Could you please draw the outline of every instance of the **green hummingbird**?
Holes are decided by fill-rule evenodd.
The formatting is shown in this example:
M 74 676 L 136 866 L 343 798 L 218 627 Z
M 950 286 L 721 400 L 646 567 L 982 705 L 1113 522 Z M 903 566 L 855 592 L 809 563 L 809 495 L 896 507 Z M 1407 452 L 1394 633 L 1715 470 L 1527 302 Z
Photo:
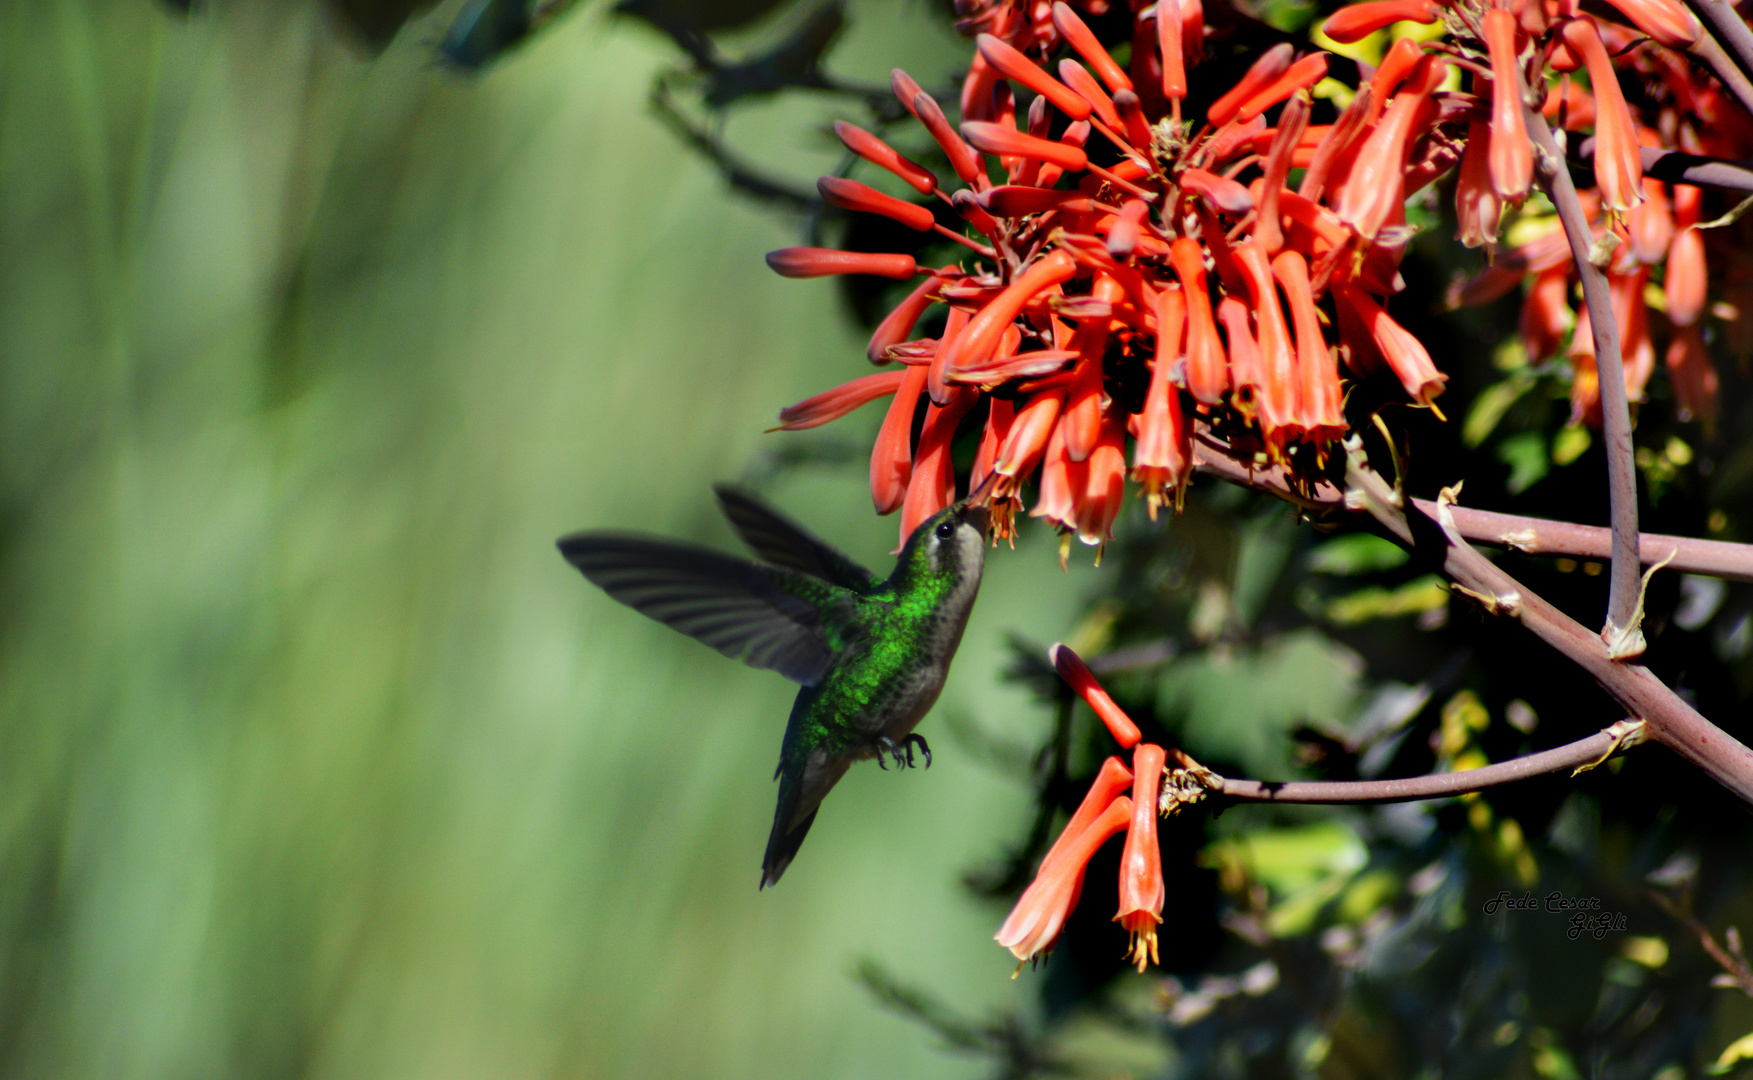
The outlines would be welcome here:
M 776 883 L 798 851 L 824 798 L 855 761 L 873 758 L 886 770 L 885 754 L 899 767 L 913 766 L 916 746 L 930 767 L 930 747 L 913 730 L 938 697 L 978 592 L 983 566 L 989 512 L 978 494 L 944 509 L 917 527 L 902 548 L 894 571 L 885 581 L 749 493 L 727 485 L 714 486 L 724 514 L 761 561 L 739 559 L 703 547 L 637 534 L 587 531 L 562 538 L 558 545 L 564 557 L 612 598 L 755 667 L 774 670 L 801 684 L 784 735 L 776 777 L 780 782 L 777 808 L 763 862 L 760 888 Z

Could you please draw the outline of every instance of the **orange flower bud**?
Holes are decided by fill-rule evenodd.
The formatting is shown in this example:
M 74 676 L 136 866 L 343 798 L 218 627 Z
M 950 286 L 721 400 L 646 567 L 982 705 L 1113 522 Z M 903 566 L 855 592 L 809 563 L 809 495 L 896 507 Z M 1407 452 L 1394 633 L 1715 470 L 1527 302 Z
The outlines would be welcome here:
M 1701 328 L 1695 324 L 1677 328 L 1666 354 L 1665 360 L 1678 417 L 1683 420 L 1697 419 L 1708 424 L 1714 422 L 1717 410 L 1718 375 L 1703 340 Z
M 950 124 L 935 100 L 930 95 L 922 91 L 915 95 L 912 111 L 944 151 L 952 168 L 961 180 L 979 190 L 989 185 L 982 160 L 967 144 Z
M 1273 276 L 1264 252 L 1257 242 L 1250 239 L 1236 246 L 1235 250 L 1253 299 L 1257 326 L 1261 371 L 1258 417 L 1261 428 L 1273 453 L 1278 456 L 1294 434 L 1298 418 L 1296 368 L 1290 333 L 1281 309 Z
M 1087 462 L 1071 460 L 1066 447 L 1066 425 L 1062 416 L 1053 429 L 1042 462 L 1037 502 L 1029 516 L 1041 518 L 1061 529 L 1070 530 L 1076 527 L 1077 501 L 1087 483 Z
M 1179 0 L 1158 0 L 1155 19 L 1162 67 L 1162 87 L 1164 98 L 1176 102 L 1184 100 L 1187 94 L 1187 81 L 1185 71 L 1185 55 L 1182 42 L 1182 20 Z
M 1100 546 L 1112 537 L 1112 523 L 1116 518 L 1123 502 L 1126 470 L 1124 445 L 1126 432 L 1124 416 L 1116 410 L 1104 415 L 1100 435 L 1088 458 L 1084 489 L 1077 505 L 1077 529 L 1080 540 L 1087 545 Z
M 1369 0 L 1344 6 L 1322 25 L 1322 33 L 1333 40 L 1343 44 L 1354 43 L 1398 21 L 1409 21 L 1425 24 L 1434 23 L 1440 16 L 1442 8 L 1431 0 Z
M 1393 214 L 1404 210 L 1404 174 L 1408 142 L 1415 120 L 1428 95 L 1440 84 L 1444 65 L 1434 57 L 1424 58 L 1408 86 L 1397 94 L 1378 125 L 1364 143 L 1335 197 L 1337 216 L 1364 238 L 1372 241 Z
M 1087 666 L 1075 652 L 1064 644 L 1056 644 L 1049 649 L 1050 658 L 1061 678 L 1083 699 L 1102 721 L 1122 749 L 1130 749 L 1139 743 L 1141 734 L 1135 724 L 1102 687 Z
M 982 435 L 969 476 L 969 491 L 977 491 L 992 473 L 1000 451 L 1015 420 L 1015 404 L 1013 400 L 993 397 L 988 399 L 989 407 L 987 418 L 982 430 Z
M 890 83 L 891 89 L 898 101 L 908 113 L 918 119 L 918 114 L 915 104 L 915 99 L 922 91 L 919 85 L 902 69 L 897 68 L 891 70 Z
M 970 198 L 980 206 L 1000 218 L 1017 218 L 1050 211 L 1068 203 L 1075 203 L 1087 209 L 1090 201 L 1082 193 L 1074 190 L 1059 190 L 1017 185 L 1004 185 L 993 187 Z
M 876 399 L 894 394 L 900 387 L 906 372 L 898 370 L 873 374 L 858 378 L 781 410 L 779 416 L 781 423 L 777 430 L 795 431 L 816 427 L 839 418 Z
M 1066 842 L 1061 857 L 1043 864 L 1034 881 L 1025 891 L 996 935 L 995 940 L 1010 951 L 1022 962 L 1051 950 L 1079 896 L 1088 861 L 1108 839 L 1129 826 L 1133 812 L 1132 801 L 1128 796 L 1120 796 L 1080 833 Z
M 1060 79 L 1084 100 L 1090 107 L 1094 116 L 1111 130 L 1118 131 L 1124 126 L 1110 97 L 1086 68 L 1073 59 L 1065 58 L 1060 61 L 1058 68 Z
M 1132 90 L 1132 82 L 1075 12 L 1063 2 L 1054 2 L 1052 9 L 1052 22 L 1063 37 L 1094 70 L 1111 91 Z
M 1639 264 L 1629 274 L 1609 274 L 1609 285 L 1620 340 L 1625 386 L 1628 399 L 1635 402 L 1644 401 L 1644 391 L 1653 372 L 1655 359 L 1644 292 L 1649 276 L 1649 267 Z
M 1214 102 L 1207 112 L 1208 122 L 1214 127 L 1221 127 L 1234 118 L 1244 104 L 1263 89 L 1272 84 L 1290 67 L 1294 53 L 1293 47 L 1287 42 L 1282 42 L 1264 52 L 1234 86 Z
M 1598 188 L 1605 208 L 1614 211 L 1627 211 L 1642 201 L 1642 165 L 1637 130 L 1620 88 L 1612 61 L 1592 23 L 1582 19 L 1574 19 L 1564 24 L 1560 32 L 1564 43 L 1580 56 L 1587 69 L 1596 104 L 1594 168 Z
M 1008 44 L 989 34 L 980 34 L 975 40 L 980 55 L 999 72 L 1043 96 L 1072 120 L 1086 119 L 1091 113 L 1091 105 L 1071 89 L 1038 67 L 1027 57 Z
M 1224 325 L 1228 346 L 1230 377 L 1234 389 L 1231 396 L 1232 405 L 1246 418 L 1252 420 L 1256 413 L 1264 377 L 1264 368 L 1258 345 L 1249 326 L 1247 305 L 1235 295 L 1226 295 L 1220 300 L 1217 310 L 1218 320 Z
M 1254 233 L 1267 256 L 1275 255 L 1284 246 L 1278 207 L 1279 197 L 1292 164 L 1293 151 L 1300 141 L 1310 114 L 1308 95 L 1298 92 L 1282 110 L 1266 164 Z
M 1670 48 L 1685 51 L 1699 40 L 1703 28 L 1695 16 L 1679 0 L 1608 0 L 1608 2 L 1644 33 L 1661 44 Z
M 929 208 L 901 200 L 885 194 L 856 181 L 837 177 L 821 177 L 816 184 L 822 198 L 831 205 L 850 211 L 873 213 L 890 218 L 917 231 L 930 231 L 935 223 L 934 215 Z
M 1312 201 L 1319 201 L 1329 177 L 1343 158 L 1349 160 L 1348 155 L 1373 113 L 1374 92 L 1370 83 L 1364 83 L 1335 123 L 1329 126 L 1313 152 L 1298 190 L 1299 195 Z
M 834 127 L 835 133 L 849 150 L 860 157 L 892 173 L 923 194 L 932 194 L 937 188 L 937 178 L 931 171 L 899 154 L 877 137 L 847 122 L 836 120 Z
M 888 349 L 908 340 L 918 320 L 936 299 L 936 294 L 942 283 L 942 279 L 932 275 L 920 284 L 878 324 L 867 346 L 867 357 L 872 363 L 881 364 L 889 362 Z M 951 265 L 943 268 L 944 273 L 952 273 L 955 268 Z
M 1442 393 L 1447 376 L 1437 369 L 1422 344 L 1394 320 L 1361 289 L 1347 283 L 1335 283 L 1334 294 L 1337 302 L 1349 306 L 1358 322 L 1368 330 L 1382 357 L 1400 379 L 1409 396 L 1417 403 L 1426 406 Z
M 1300 253 L 1288 250 L 1280 253 L 1272 262 L 1273 273 L 1283 290 L 1294 321 L 1296 342 L 1298 427 L 1311 442 L 1322 443 L 1341 437 L 1347 427 L 1343 413 L 1343 397 L 1335 359 L 1326 344 L 1311 288 L 1306 261 Z
M 1236 115 L 1239 120 L 1246 122 L 1299 91 L 1313 86 L 1326 76 L 1328 69 L 1327 53 L 1317 52 L 1296 61 L 1275 80 L 1241 105 Z
M 1065 396 L 1063 391 L 1046 391 L 1034 396 L 1018 411 L 1005 437 L 993 469 L 1002 477 L 1019 478 L 1027 475 L 1040 460 L 1059 419 Z
M 912 426 L 918 401 L 925 387 L 927 371 L 924 367 L 915 366 L 906 368 L 874 444 L 871 457 L 870 478 L 873 503 L 878 514 L 888 514 L 899 508 L 904 500 L 912 469 Z M 952 325 L 959 318 L 965 321 L 965 314 L 952 310 L 950 318 Z
M 1129 933 L 1131 959 L 1142 974 L 1147 963 L 1159 963 L 1157 933 L 1165 898 L 1165 889 L 1157 836 L 1158 798 L 1167 753 L 1159 745 L 1140 743 L 1134 750 L 1133 768 L 1134 784 L 1131 800 L 1133 814 L 1123 850 L 1119 875 L 1119 907 L 1115 918 Z
M 1207 142 L 1205 156 L 1207 164 L 1214 169 L 1223 167 L 1239 154 L 1252 152 L 1252 141 L 1268 130 L 1265 117 L 1256 116 L 1247 122 L 1233 122 L 1218 130 Z
M 1707 270 L 1703 234 L 1695 227 L 1700 216 L 1702 189 L 1683 184 L 1675 189 L 1675 207 L 1679 226 L 1672 239 L 1667 256 L 1664 284 L 1668 316 L 1675 325 L 1685 327 L 1697 324 L 1704 311 L 1707 294 Z
M 1082 357 L 1068 397 L 1061 425 L 1065 433 L 1067 452 L 1071 460 L 1081 462 L 1088 458 L 1101 435 L 1104 360 L 1110 334 L 1109 319 L 1105 317 L 1083 319 L 1068 348 Z M 1123 286 L 1109 274 L 1097 273 L 1089 298 L 1099 303 L 1117 305 L 1126 298 Z
M 1490 127 L 1485 123 L 1473 122 L 1468 125 L 1467 141 L 1456 183 L 1455 203 L 1458 226 L 1456 237 L 1465 246 L 1472 248 L 1494 243 L 1503 206 L 1492 187 L 1489 160 L 1491 142 Z
M 1492 127 L 1495 137 L 1490 140 L 1490 174 L 1492 187 L 1499 199 L 1507 203 L 1520 203 L 1525 197 L 1532 183 L 1532 145 L 1527 135 L 1521 95 L 1525 83 L 1517 59 L 1516 37 L 1518 29 L 1514 15 L 1500 7 L 1485 12 L 1481 22 L 1492 70 Z
M 807 278 L 843 274 L 863 274 L 900 279 L 911 277 L 918 271 L 913 256 L 901 254 L 856 252 L 810 247 L 791 247 L 768 252 L 765 261 L 776 273 L 789 278 Z
M 1179 395 L 1173 383 L 1174 370 L 1180 357 L 1184 312 L 1183 290 L 1170 286 L 1159 294 L 1157 351 L 1151 365 L 1151 378 L 1142 411 L 1137 418 L 1133 478 L 1143 486 L 1149 514 L 1153 520 L 1171 492 L 1178 511 L 1192 468 L 1191 430 L 1182 413 Z
M 1524 300 L 1519 319 L 1519 332 L 1523 346 L 1531 362 L 1538 363 L 1557 355 L 1564 343 L 1565 334 L 1571 329 L 1573 313 L 1569 305 L 1569 267 L 1559 266 L 1540 271 L 1536 276 Z
M 1196 401 L 1209 405 L 1218 405 L 1229 388 L 1229 372 L 1222 345 L 1217 334 L 1201 246 L 1191 237 L 1181 237 L 1171 243 L 1170 258 L 1176 276 L 1180 282 L 1187 315 L 1187 331 L 1185 385 Z M 1163 353 L 1161 338 L 1168 331 L 1159 328 L 1159 356 Z M 1159 319 L 1160 328 L 1169 325 Z
M 962 122 L 962 133 L 970 145 L 989 154 L 999 154 L 1048 162 L 1068 172 L 1075 172 L 1088 167 L 1090 158 L 1081 149 L 1048 139 L 1040 139 L 1006 127 L 977 120 L 968 120 Z

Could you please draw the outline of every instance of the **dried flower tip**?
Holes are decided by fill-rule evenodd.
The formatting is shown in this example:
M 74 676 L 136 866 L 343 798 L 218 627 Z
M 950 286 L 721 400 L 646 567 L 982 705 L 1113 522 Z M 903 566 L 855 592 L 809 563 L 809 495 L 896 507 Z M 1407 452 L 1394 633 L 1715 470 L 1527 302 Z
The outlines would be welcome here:
M 901 254 L 857 252 L 809 247 L 791 247 L 770 252 L 765 256 L 768 266 L 783 277 L 806 278 L 844 274 L 862 274 L 899 279 L 911 278 L 918 270 L 913 256 Z
M 1130 749 L 1139 743 L 1141 735 L 1135 724 L 1099 684 L 1093 674 L 1077 654 L 1064 644 L 1055 644 L 1049 650 L 1049 658 L 1064 681 L 1091 707 L 1123 749 Z

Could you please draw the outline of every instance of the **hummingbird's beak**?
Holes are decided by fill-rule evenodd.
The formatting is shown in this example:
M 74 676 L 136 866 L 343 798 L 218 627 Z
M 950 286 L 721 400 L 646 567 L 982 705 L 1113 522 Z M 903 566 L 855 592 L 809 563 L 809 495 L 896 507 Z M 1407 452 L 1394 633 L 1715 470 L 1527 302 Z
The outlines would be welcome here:
M 961 514 L 963 521 L 976 527 L 984 536 L 990 533 L 990 510 L 988 504 L 969 501 L 964 504 Z

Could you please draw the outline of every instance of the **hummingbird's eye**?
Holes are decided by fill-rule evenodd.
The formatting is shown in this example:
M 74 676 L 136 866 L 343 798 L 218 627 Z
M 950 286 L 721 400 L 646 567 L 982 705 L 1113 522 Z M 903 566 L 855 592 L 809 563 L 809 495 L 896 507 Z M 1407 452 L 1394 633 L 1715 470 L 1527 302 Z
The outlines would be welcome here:
M 956 527 L 954 522 L 949 520 L 945 520 L 938 525 L 935 530 L 936 536 L 941 540 L 947 541 L 955 535 Z

